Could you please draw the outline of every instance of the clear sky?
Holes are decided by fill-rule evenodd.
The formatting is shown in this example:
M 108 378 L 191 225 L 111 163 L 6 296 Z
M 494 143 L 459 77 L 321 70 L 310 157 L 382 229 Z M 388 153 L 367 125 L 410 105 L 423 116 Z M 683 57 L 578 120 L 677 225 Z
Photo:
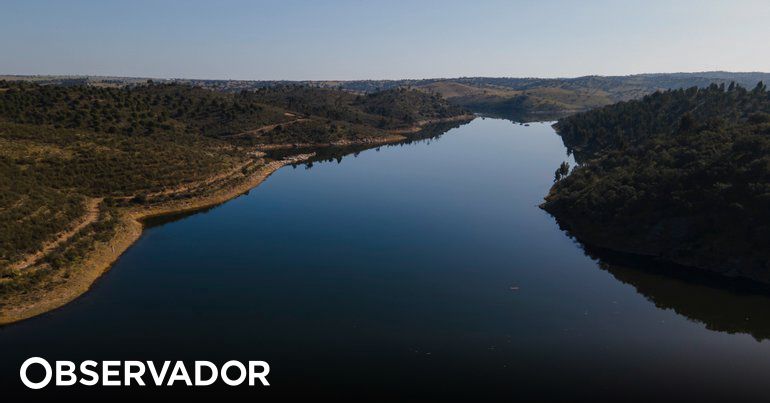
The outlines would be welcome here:
M 0 74 L 68 74 L 235 79 L 380 79 L 479 76 L 515 76 L 566 77 L 592 74 L 611 75 L 654 72 L 721 70 L 738 71 L 770 71 L 770 0 L 695 1 L 544 1 L 418 1 L 189 1 L 137 0 L 65 1 L 3 0 L 0 9 Z

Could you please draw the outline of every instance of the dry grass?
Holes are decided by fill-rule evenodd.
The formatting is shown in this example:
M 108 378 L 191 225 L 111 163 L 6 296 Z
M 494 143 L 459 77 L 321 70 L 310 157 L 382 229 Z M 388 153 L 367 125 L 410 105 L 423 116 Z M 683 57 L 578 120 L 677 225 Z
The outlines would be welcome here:
M 99 216 L 99 205 L 102 200 L 100 197 L 87 200 L 86 205 L 85 214 L 73 223 L 69 229 L 58 234 L 48 242 L 42 245 L 40 250 L 26 256 L 20 260 L 14 263 L 9 266 L 10 270 L 15 271 L 22 270 L 38 262 L 49 253 L 75 236 L 80 231 L 84 228 L 97 220 Z

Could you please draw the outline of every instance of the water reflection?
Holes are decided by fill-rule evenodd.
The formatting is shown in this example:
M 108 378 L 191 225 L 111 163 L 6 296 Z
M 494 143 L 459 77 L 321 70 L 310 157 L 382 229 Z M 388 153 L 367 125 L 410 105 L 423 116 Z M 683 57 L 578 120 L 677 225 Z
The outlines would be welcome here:
M 543 112 L 535 113 L 519 111 L 508 112 L 490 111 L 485 111 L 477 115 L 483 118 L 501 119 L 507 120 L 515 124 L 519 124 L 523 125 L 529 123 L 549 122 L 556 121 L 562 118 L 573 114 L 573 112 L 566 112 L 562 111 L 552 112 Z
M 707 329 L 731 334 L 740 333 L 750 335 L 758 341 L 770 339 L 770 288 L 761 284 L 738 278 L 727 278 L 721 275 L 637 256 L 630 256 L 606 250 L 584 246 L 584 250 L 588 256 L 597 260 L 601 269 L 607 271 L 616 279 L 635 288 L 638 293 L 642 295 L 660 309 L 670 309 L 678 314 L 698 323 L 704 324 Z
M 198 214 L 205 214 L 219 205 L 209 206 L 197 209 L 187 210 L 179 212 L 148 217 L 142 220 L 142 222 L 146 228 L 159 226 L 181 220 L 187 217 Z M 243 193 L 248 194 L 249 190 Z
M 418 133 L 411 134 L 404 140 L 398 142 L 375 145 L 365 144 L 346 146 L 312 147 L 300 147 L 285 149 L 270 150 L 265 153 L 267 157 L 273 159 L 281 159 L 299 154 L 315 153 L 314 157 L 307 161 L 300 164 L 291 164 L 295 168 L 302 165 L 307 169 L 311 169 L 314 163 L 327 161 L 340 163 L 345 156 L 358 156 L 360 152 L 373 148 L 377 150 L 384 147 L 398 147 L 410 144 L 424 143 L 428 145 L 433 141 L 438 139 L 450 130 L 458 128 L 470 122 L 451 122 L 439 123 L 426 126 Z M 147 228 L 159 226 L 177 221 L 193 215 L 206 213 L 219 205 L 210 206 L 174 213 L 148 217 L 142 221 Z M 249 195 L 250 190 L 242 194 Z
M 86 295 L 56 312 L 0 329 L 0 368 L 0 380 L 12 380 L 9 388 L 28 392 L 18 381 L 19 364 L 31 355 L 72 360 L 155 359 L 205 359 L 220 363 L 232 359 L 262 359 L 274 366 L 269 390 L 246 390 L 269 399 L 294 395 L 313 397 L 448 400 L 512 399 L 535 400 L 707 400 L 726 396 L 732 401 L 765 399 L 768 394 L 765 374 L 770 373 L 770 343 L 758 343 L 745 335 L 731 336 L 723 332 L 747 333 L 762 341 L 768 333 L 760 309 L 768 304 L 765 294 L 657 274 L 598 254 L 602 269 L 559 230 L 551 217 L 535 207 L 550 187 L 554 167 L 564 160 L 564 148 L 549 124 L 514 125 L 507 121 L 478 119 L 446 136 L 415 139 L 432 145 L 367 151 L 343 164 L 317 163 L 312 170 L 281 169 L 254 192 L 210 211 L 149 230 Z M 102 388 L 84 388 L 86 393 L 102 393 Z M 134 391 L 120 387 L 121 396 Z M 333 153 L 316 158 L 341 157 Z
M 370 149 L 376 149 L 378 152 L 381 148 L 400 147 L 412 144 L 424 144 L 428 145 L 439 138 L 450 130 L 460 127 L 470 122 L 451 122 L 439 123 L 426 126 L 418 133 L 408 135 L 406 139 L 397 142 L 373 145 L 371 144 L 358 144 L 346 146 L 310 147 L 298 147 L 286 149 L 266 150 L 266 157 L 273 159 L 282 159 L 293 155 L 307 153 L 315 153 L 315 156 L 306 162 L 292 165 L 295 167 L 303 165 L 308 169 L 312 168 L 314 162 L 324 162 L 324 161 L 340 163 L 344 157 L 349 156 L 357 157 L 363 151 Z

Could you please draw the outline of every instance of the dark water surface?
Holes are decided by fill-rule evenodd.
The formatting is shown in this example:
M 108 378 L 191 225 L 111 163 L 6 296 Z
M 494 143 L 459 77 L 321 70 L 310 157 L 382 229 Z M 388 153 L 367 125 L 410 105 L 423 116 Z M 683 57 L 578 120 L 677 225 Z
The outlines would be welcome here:
M 371 150 L 333 162 L 316 162 L 312 169 L 284 167 L 251 193 L 208 211 L 149 228 L 88 294 L 61 309 L 28 321 L 0 328 L 0 379 L 4 391 L 21 389 L 17 371 L 22 361 L 31 356 L 78 361 L 83 360 L 265 360 L 271 364 L 271 388 L 238 388 L 256 399 L 297 395 L 332 395 L 344 397 L 457 398 L 495 397 L 508 400 L 601 398 L 646 399 L 770 399 L 770 299 L 765 292 L 738 284 L 720 285 L 709 277 L 672 276 L 656 264 L 594 259 L 560 230 L 553 219 L 537 207 L 550 186 L 555 168 L 567 158 L 562 143 L 549 124 L 515 125 L 506 120 L 478 119 L 431 141 Z M 60 397 L 83 389 L 45 388 Z

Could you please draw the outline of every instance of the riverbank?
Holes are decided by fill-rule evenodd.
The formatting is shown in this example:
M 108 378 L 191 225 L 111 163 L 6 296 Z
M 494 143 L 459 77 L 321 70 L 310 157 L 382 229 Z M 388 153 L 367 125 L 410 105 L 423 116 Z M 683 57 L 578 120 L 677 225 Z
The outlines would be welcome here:
M 392 143 L 406 140 L 407 137 L 399 135 L 390 135 L 373 138 L 368 138 L 357 140 L 344 140 L 326 143 L 317 143 L 265 144 L 256 147 L 260 150 L 265 151 L 286 149 L 299 148 L 314 148 L 337 147 L 346 147 L 356 145 L 376 145 Z
M 767 163 L 770 147 L 767 129 L 770 122 L 770 100 L 763 84 L 750 91 L 734 85 L 729 89 L 713 85 L 698 91 L 667 91 L 626 104 L 617 104 L 560 119 L 554 127 L 579 165 L 570 172 L 560 169 L 555 176 L 556 181 L 543 206 L 570 233 L 585 244 L 621 252 L 653 257 L 658 260 L 770 284 L 770 211 L 767 207 L 770 193 L 770 167 Z
M 399 134 L 413 134 L 418 132 L 422 130 L 425 126 L 444 123 L 457 122 L 465 122 L 470 121 L 476 118 L 477 116 L 473 114 L 464 114 L 446 118 L 430 119 L 418 121 L 415 125 L 405 128 L 399 129 L 389 130 L 389 133 L 398 135 Z
M 470 122 L 478 116 L 471 114 L 464 114 L 447 118 L 430 119 L 419 121 L 414 125 L 406 128 L 389 130 L 387 136 L 374 137 L 352 140 L 343 140 L 332 142 L 320 143 L 265 144 L 257 146 L 258 149 L 266 151 L 275 150 L 297 148 L 314 148 L 337 147 L 345 147 L 359 145 L 369 145 L 373 146 L 392 143 L 407 140 L 409 135 L 417 134 L 424 130 L 427 126 L 456 122 Z
M 278 169 L 286 165 L 300 163 L 311 159 L 316 153 L 289 155 L 281 159 L 268 162 L 249 173 L 246 179 L 232 183 L 231 177 L 240 175 L 244 169 L 248 170 L 254 164 L 248 162 L 195 184 L 178 187 L 174 191 L 203 193 L 203 195 L 178 199 L 173 199 L 173 191 L 143 195 L 146 205 L 134 207 L 118 207 L 118 221 L 114 233 L 107 241 L 94 243 L 92 249 L 66 274 L 50 274 L 55 281 L 10 297 L 4 296 L 0 302 L 0 325 L 21 321 L 61 307 L 87 292 L 96 280 L 108 270 L 112 265 L 141 235 L 144 227 L 143 222 L 148 219 L 197 211 L 221 204 L 244 193 L 257 186 Z M 476 115 L 461 115 L 454 117 L 421 121 L 403 133 L 384 136 L 319 144 L 274 144 L 257 146 L 257 150 L 302 149 L 361 146 L 366 148 L 403 141 L 431 126 L 444 123 L 473 121 Z M 129 203 L 131 198 L 123 198 L 122 203 Z M 262 157 L 261 151 L 255 151 L 257 156 Z M 164 201 L 151 201 L 157 198 Z
M 73 276 L 69 276 L 64 282 L 51 287 L 29 292 L 17 301 L 6 302 L 0 309 L 0 326 L 27 319 L 60 308 L 88 291 L 97 279 L 107 272 L 116 260 L 135 242 L 140 238 L 144 227 L 143 222 L 149 218 L 195 211 L 215 206 L 241 195 L 259 185 L 282 166 L 303 162 L 313 157 L 313 153 L 298 155 L 267 163 L 256 170 L 244 180 L 210 194 L 181 201 L 170 201 L 149 206 L 121 209 L 118 222 L 113 235 L 107 242 L 96 242 L 93 250 L 78 265 L 78 269 Z

